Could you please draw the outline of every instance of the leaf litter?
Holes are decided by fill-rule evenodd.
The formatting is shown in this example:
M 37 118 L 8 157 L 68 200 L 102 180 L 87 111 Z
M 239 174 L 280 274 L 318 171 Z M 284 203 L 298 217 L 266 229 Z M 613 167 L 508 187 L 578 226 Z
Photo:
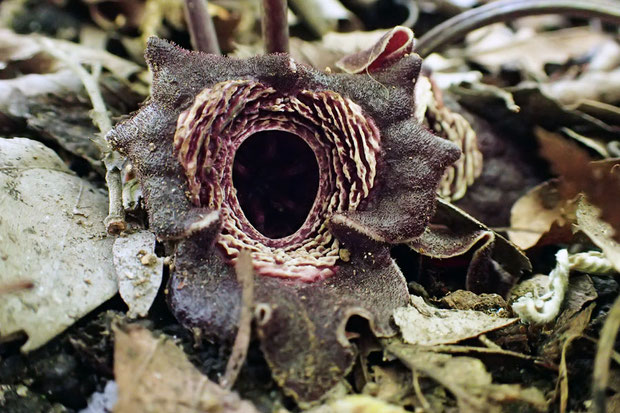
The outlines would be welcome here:
M 129 231 L 114 240 L 101 224 L 107 213 L 99 149 L 91 143 L 98 129 L 91 123 L 89 97 L 74 70 L 42 48 L 41 34 L 18 34 L 3 27 L 0 41 L 0 157 L 17 156 L 8 150 L 37 151 L 36 160 L 20 154 L 2 171 L 0 237 L 4 269 L 0 279 L 0 370 L 20 344 L 22 351 L 55 349 L 67 337 L 89 365 L 99 365 L 79 337 L 81 329 L 94 325 L 98 306 L 119 306 L 109 299 L 119 290 L 137 324 L 107 327 L 92 336 L 94 349 L 110 335 L 116 337 L 114 375 L 100 371 L 94 375 L 100 392 L 116 383 L 120 395 L 114 411 L 613 411 L 620 397 L 613 378 L 619 376 L 614 348 L 618 328 L 618 295 L 620 289 L 613 273 L 602 274 L 594 264 L 567 275 L 558 316 L 541 325 L 528 324 L 516 317 L 510 304 L 527 294 L 544 294 L 556 251 L 567 247 L 569 258 L 581 254 L 602 257 L 617 271 L 620 268 L 618 230 L 618 39 L 604 26 L 581 26 L 567 19 L 522 19 L 509 26 L 501 23 L 470 33 L 464 44 L 438 51 L 426 60 L 431 81 L 442 89 L 442 100 L 452 110 L 462 114 L 475 130 L 484 162 L 481 176 L 455 205 L 439 200 L 431 224 L 420 238 L 410 240 L 391 252 L 410 285 L 411 304 L 395 311 L 393 320 L 400 330 L 398 336 L 376 339 L 362 319 L 350 318 L 342 334 L 355 351 L 356 363 L 346 377 L 321 400 L 299 407 L 281 395 L 286 383 L 272 381 L 269 366 L 259 353 L 254 330 L 257 321 L 266 314 L 251 298 L 252 290 L 244 287 L 243 311 L 235 343 L 215 343 L 221 349 L 217 356 L 201 356 L 213 344 L 204 340 L 204 331 L 181 332 L 174 322 L 162 333 L 152 334 L 170 314 L 164 303 L 169 286 L 164 284 L 177 263 L 170 257 L 176 243 L 156 240 L 145 219 L 134 170 L 125 164 L 124 190 L 132 208 L 127 210 Z M 73 56 L 89 73 L 104 69 L 96 84 L 107 109 L 115 118 L 136 110 L 149 81 L 141 60 L 146 36 L 155 32 L 188 46 L 181 2 L 116 2 L 114 20 L 103 13 L 102 2 L 87 1 L 89 31 L 58 28 L 75 20 L 69 7 L 54 1 L 53 12 L 71 19 L 58 19 L 58 27 L 47 22 L 40 27 L 47 44 Z M 328 34 L 312 42 L 291 38 L 291 54 L 298 61 L 329 71 L 339 71 L 336 61 L 368 56 L 357 64 L 366 71 L 360 75 L 374 77 L 371 64 L 383 65 L 383 52 L 391 51 L 389 34 L 403 29 Z M 262 52 L 256 40 L 258 14 L 247 13 L 239 19 L 239 5 L 212 0 L 209 4 L 224 49 L 239 56 Z M 42 390 L 26 377 L 0 373 L 0 406 L 10 406 L 8 412 L 34 400 Z M 357 26 L 374 29 L 378 14 L 370 12 L 375 2 L 359 2 L 346 17 Z M 313 18 L 326 18 L 297 12 L 291 21 L 293 31 L 313 33 Z M 424 13 L 413 30 L 423 34 L 426 15 L 445 18 L 446 5 L 429 9 L 429 2 L 420 2 Z M 18 11 L 28 10 L 34 20 L 43 2 L 5 2 Z M 317 364 L 308 359 L 306 374 L 311 377 Z M 21 134 L 52 147 L 17 138 Z M 250 280 L 255 276 L 246 270 L 240 279 Z M 173 342 L 183 336 L 183 348 Z

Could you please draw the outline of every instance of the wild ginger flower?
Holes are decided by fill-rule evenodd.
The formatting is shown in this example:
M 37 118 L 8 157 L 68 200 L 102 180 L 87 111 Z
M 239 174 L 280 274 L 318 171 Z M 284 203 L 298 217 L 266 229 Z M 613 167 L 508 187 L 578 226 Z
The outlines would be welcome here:
M 297 63 L 285 54 L 270 54 L 242 60 L 187 51 L 154 37 L 149 42 L 145 57 L 153 74 L 152 96 L 132 118 L 116 126 L 107 137 L 115 148 L 128 156 L 141 180 L 151 229 L 162 240 L 174 241 L 174 259 L 168 291 L 171 310 L 186 327 L 199 328 L 212 339 L 229 340 L 234 336 L 239 315 L 240 293 L 233 266 L 241 249 L 251 251 L 256 276 L 255 281 L 256 323 L 262 348 L 277 382 L 300 402 L 319 399 L 351 369 L 355 353 L 344 332 L 347 322 L 354 314 L 366 318 L 376 336 L 392 336 L 395 332 L 390 320 L 394 309 L 407 304 L 409 297 L 404 277 L 390 256 L 390 246 L 414 239 L 421 234 L 432 216 L 437 188 L 445 169 L 461 155 L 451 142 L 434 136 L 414 119 L 414 91 L 422 60 L 404 44 L 401 29 L 388 33 L 379 43 L 379 52 L 368 54 L 366 70 L 361 74 L 327 73 Z

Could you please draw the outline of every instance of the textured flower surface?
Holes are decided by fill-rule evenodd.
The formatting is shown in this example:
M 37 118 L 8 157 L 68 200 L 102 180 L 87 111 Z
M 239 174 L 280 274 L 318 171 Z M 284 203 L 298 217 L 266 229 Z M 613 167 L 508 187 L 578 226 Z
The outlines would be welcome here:
M 344 331 L 351 316 L 365 317 L 375 335 L 383 337 L 396 333 L 390 319 L 394 309 L 407 304 L 409 297 L 404 277 L 390 256 L 390 245 L 411 242 L 423 232 L 433 213 L 437 188 L 445 169 L 461 155 L 455 145 L 430 133 L 415 121 L 413 95 L 422 59 L 401 49 L 391 51 L 363 74 L 328 74 L 294 62 L 287 54 L 271 54 L 243 60 L 186 51 L 163 40 L 151 38 L 145 55 L 153 74 L 152 96 L 132 118 L 119 124 L 107 135 L 113 146 L 129 157 L 142 183 L 151 231 L 175 248 L 168 294 L 171 310 L 186 327 L 199 328 L 211 339 L 232 340 L 237 327 L 241 294 L 233 267 L 241 249 L 251 251 L 255 273 L 255 312 L 257 331 L 265 357 L 277 382 L 300 402 L 319 399 L 349 372 L 356 354 Z

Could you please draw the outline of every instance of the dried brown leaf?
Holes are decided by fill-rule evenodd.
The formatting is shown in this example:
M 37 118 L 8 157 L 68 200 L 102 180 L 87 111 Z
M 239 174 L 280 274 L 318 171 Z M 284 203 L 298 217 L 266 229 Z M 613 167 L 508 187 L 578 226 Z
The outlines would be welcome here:
M 617 204 L 620 191 L 620 160 L 611 160 L 607 162 L 591 162 L 591 158 L 586 151 L 556 134 L 548 132 L 540 128 L 536 130 L 541 147 L 541 155 L 551 163 L 552 170 L 563 178 L 561 186 L 561 195 L 566 199 L 571 199 L 581 192 L 585 193 L 589 201 L 601 210 L 601 218 L 610 224 L 615 231 L 614 239 L 620 240 L 620 209 Z
M 203 375 L 190 363 L 183 351 L 167 338 L 154 338 L 150 331 L 137 325 L 129 325 L 125 329 L 115 328 L 114 374 L 118 385 L 119 398 L 114 410 L 115 413 L 155 412 L 162 413 L 194 413 L 206 412 L 254 413 L 258 411 L 249 402 L 241 400 L 236 394 L 223 389 Z
M 552 180 L 543 183 L 531 189 L 514 204 L 511 210 L 511 229 L 508 233 L 509 239 L 519 247 L 525 249 L 543 245 L 542 241 L 550 242 L 565 241 L 572 238 L 571 224 L 574 220 L 574 203 L 565 199 L 560 193 L 558 180 Z

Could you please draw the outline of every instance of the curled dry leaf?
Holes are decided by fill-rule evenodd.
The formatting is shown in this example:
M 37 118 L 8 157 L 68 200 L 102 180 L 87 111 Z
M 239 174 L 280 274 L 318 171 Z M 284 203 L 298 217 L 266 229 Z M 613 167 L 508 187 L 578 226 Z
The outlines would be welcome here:
M 138 316 L 143 317 L 147 314 L 156 296 L 162 281 L 163 263 L 163 258 L 157 257 L 154 251 L 156 239 L 150 231 L 140 231 L 116 238 L 113 249 L 114 263 L 119 285 L 119 292 L 123 300 L 129 307 L 128 316 L 134 318 Z
M 508 233 L 508 237 L 514 244 L 523 249 L 570 240 L 572 236 L 572 224 L 575 219 L 575 211 L 576 205 L 574 201 L 569 201 L 560 194 L 560 184 L 558 180 L 551 180 L 534 187 L 529 191 L 514 204 L 511 210 L 511 220 L 510 225 L 511 229 Z
M 411 296 L 411 305 L 394 310 L 394 320 L 400 329 L 404 341 L 408 343 L 427 346 L 456 343 L 515 323 L 518 318 L 503 318 L 491 315 L 481 311 L 467 310 L 444 310 L 426 304 L 421 297 Z
M 117 287 L 112 259 L 112 238 L 107 237 L 103 222 L 107 212 L 107 198 L 103 193 L 71 172 L 54 152 L 37 142 L 22 138 L 0 139 L 0 213 L 0 285 L 26 280 L 35 284 L 33 289 L 4 294 L 0 300 L 0 336 L 23 331 L 29 336 L 21 351 L 31 351 L 41 346 L 116 293 Z
M 148 329 L 135 325 L 130 325 L 124 328 L 115 328 L 114 373 L 118 388 L 118 399 L 114 413 L 154 412 L 163 413 L 208 413 L 217 411 L 235 413 L 257 413 L 255 407 L 249 402 L 240 399 L 237 394 L 223 389 L 211 381 L 194 367 L 181 349 L 174 344 L 172 340 L 162 337 L 156 339 Z

